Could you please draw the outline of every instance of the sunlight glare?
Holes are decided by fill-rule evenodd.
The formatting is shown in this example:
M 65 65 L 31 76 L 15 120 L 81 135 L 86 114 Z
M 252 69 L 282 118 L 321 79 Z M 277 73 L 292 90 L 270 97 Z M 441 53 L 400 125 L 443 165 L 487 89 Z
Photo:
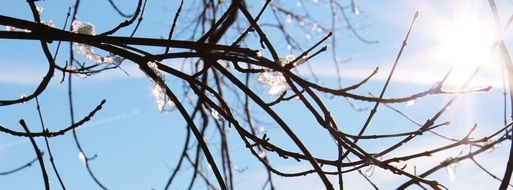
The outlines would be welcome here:
M 468 78 L 477 66 L 485 65 L 493 60 L 491 48 L 495 38 L 494 31 L 494 27 L 491 23 L 482 21 L 468 15 L 444 24 L 443 24 L 438 27 L 437 35 L 439 39 L 438 44 L 437 55 L 441 62 L 453 68 L 453 71 L 450 78 L 458 81 L 458 83 L 462 82 Z

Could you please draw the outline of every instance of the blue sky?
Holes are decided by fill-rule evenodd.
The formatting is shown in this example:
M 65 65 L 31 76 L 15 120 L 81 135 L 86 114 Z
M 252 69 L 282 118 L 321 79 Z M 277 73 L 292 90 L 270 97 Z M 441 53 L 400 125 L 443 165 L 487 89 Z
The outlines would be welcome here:
M 474 0 L 470 1 L 413 1 L 400 0 L 376 2 L 357 1 L 362 13 L 359 17 L 351 16 L 362 35 L 370 39 L 379 40 L 379 44 L 365 44 L 358 40 L 349 32 L 336 32 L 339 56 L 352 60 L 340 65 L 343 85 L 349 85 L 364 78 L 377 66 L 381 72 L 356 92 L 363 95 L 379 93 L 414 14 L 418 9 L 420 16 L 385 97 L 405 96 L 429 88 L 452 67 L 458 68 L 448 80 L 446 88 L 455 89 L 462 84 L 472 66 L 480 64 L 482 68 L 471 87 L 494 86 L 490 92 L 462 96 L 439 121 L 452 121 L 451 125 L 436 130 L 456 138 L 461 137 L 477 122 L 478 127 L 473 136 L 478 138 L 502 127 L 502 76 L 495 50 L 485 57 L 475 54 L 472 49 L 461 52 L 454 50 L 460 47 L 444 43 L 449 39 L 464 36 L 463 41 L 478 41 L 487 36 L 489 29 L 494 30 L 487 2 Z M 78 130 L 79 137 L 87 155 L 97 154 L 98 158 L 91 162 L 93 170 L 103 183 L 111 189 L 162 189 L 181 151 L 186 124 L 176 111 L 165 114 L 158 113 L 151 93 L 152 83 L 133 63 L 126 61 L 121 65 L 130 75 L 125 75 L 121 70 L 113 70 L 83 79 L 74 77 L 75 116 L 81 119 L 103 99 L 107 100 L 106 105 L 89 123 Z M 0 99 L 12 99 L 31 92 L 46 70 L 44 56 L 37 41 L 16 41 L 0 39 Z M 298 101 L 293 101 L 274 107 L 315 154 L 322 157 L 335 158 L 334 143 L 321 131 L 317 130 L 314 119 Z M 79 153 L 70 134 L 50 140 L 57 166 L 68 189 L 97 189 L 78 157 Z M 45 92 L 39 97 L 46 125 L 51 130 L 58 130 L 70 124 L 65 83 L 60 83 L 60 74 L 56 74 Z M 245 148 L 235 131 L 228 131 L 232 142 L 231 151 L 238 168 L 247 169 L 237 175 L 235 186 L 259 190 L 265 179 L 265 171 Z M 499 183 L 479 170 L 472 162 L 464 161 L 457 167 L 455 180 L 451 182 L 446 171 L 441 170 L 430 176 L 452 189 L 479 189 L 497 187 Z M 169 24 L 178 6 L 176 2 L 149 1 L 142 26 L 136 36 L 159 38 L 167 35 Z M 0 134 L 0 171 L 9 170 L 35 158 L 34 151 L 27 139 Z M 82 3 L 77 19 L 95 24 L 97 33 L 108 29 L 123 20 L 113 12 L 107 1 L 93 0 Z M 0 125 L 20 131 L 19 120 L 24 118 L 32 131 L 40 131 L 35 101 L 0 108 Z M 357 133 L 369 111 L 355 112 L 343 98 L 324 99 L 338 122 L 347 133 Z M 366 134 L 377 134 L 413 130 L 417 127 L 382 105 Z M 442 95 L 435 95 L 416 100 L 414 105 L 397 104 L 393 105 L 421 122 L 432 116 L 451 97 Z M 0 177 L 0 189 L 42 189 L 42 179 L 37 165 L 14 174 Z M 330 53 L 324 53 L 310 61 L 323 84 L 336 87 L 336 77 Z M 475 158 L 495 174 L 501 176 L 505 167 L 509 145 L 503 144 L 501 148 Z M 39 1 L 37 5 L 44 8 L 42 20 L 53 20 L 57 27 L 61 27 L 71 2 Z M 388 158 L 450 143 L 430 134 L 427 134 L 392 153 Z M 416 159 L 408 163 L 406 170 L 412 172 L 414 165 L 419 173 L 451 156 L 456 156 L 462 151 L 467 152 L 469 147 L 461 147 L 429 157 Z M 301 178 L 286 178 L 274 177 L 278 187 L 289 189 L 313 189 L 323 187 L 317 176 L 311 175 Z M 30 20 L 31 16 L 27 5 L 24 1 L 5 0 L 0 7 L 0 15 L 15 17 Z M 370 178 L 383 189 L 393 189 L 407 179 L 387 172 L 377 169 Z M 274 144 L 297 150 L 275 123 L 261 124 Z M 270 153 L 271 161 L 276 167 L 285 171 L 299 171 L 309 165 L 291 160 L 283 160 Z M 313 44 L 323 36 L 314 32 L 309 40 L 297 27 L 299 23 L 293 22 L 288 25 L 305 48 Z M 316 4 L 307 0 L 304 6 L 308 6 L 321 23 L 329 23 L 322 0 Z M 345 176 L 347 189 L 371 189 L 364 179 L 355 174 Z M 289 53 L 284 40 L 271 27 L 264 28 L 277 45 L 280 55 L 284 57 Z M 361 141 L 361 146 L 372 152 L 381 150 L 396 141 L 370 141 Z M 513 5 L 510 1 L 497 2 L 504 22 L 511 13 Z M 168 85 L 178 94 L 182 94 L 182 84 L 178 79 L 168 76 Z M 186 38 L 190 30 L 180 27 L 190 22 L 186 11 L 177 26 L 187 32 L 179 33 L 177 38 Z M 193 169 L 186 163 L 179 177 L 187 180 Z M 121 8 L 126 12 L 135 8 L 135 3 L 122 3 Z M 304 65 L 298 68 L 305 78 L 313 78 Z M 172 189 L 180 189 L 189 181 L 177 180 Z M 50 178 L 53 188 L 58 188 L 58 181 L 51 171 Z M 254 85 L 265 99 L 270 100 L 262 86 Z M 264 121 L 270 120 L 255 106 L 255 113 Z M 181 60 L 171 60 L 164 63 L 179 68 Z M 354 101 L 359 107 L 368 108 L 374 104 Z M 272 15 L 268 10 L 263 17 L 264 21 L 272 21 Z M 470 27 L 451 35 L 455 26 Z M 58 58 L 62 66 L 67 54 L 63 51 Z M 510 32 L 505 32 L 504 39 L 511 46 Z M 186 0 L 185 10 L 195 13 L 189 9 L 193 2 Z M 117 35 L 127 35 L 132 31 L 130 27 Z M 204 182 L 198 182 L 195 189 L 204 189 Z M 49 155 L 45 155 L 48 170 L 50 171 Z M 43 140 L 38 138 L 39 147 L 45 146 Z M 443 52 L 451 52 L 459 57 L 448 56 Z M 247 47 L 258 49 L 254 42 Z M 466 60 L 464 64 L 454 60 Z M 471 63 L 480 59 L 483 63 Z M 253 7 L 252 14 L 259 10 Z M 214 137 L 211 143 L 218 143 Z M 466 46 L 477 46 L 471 43 Z

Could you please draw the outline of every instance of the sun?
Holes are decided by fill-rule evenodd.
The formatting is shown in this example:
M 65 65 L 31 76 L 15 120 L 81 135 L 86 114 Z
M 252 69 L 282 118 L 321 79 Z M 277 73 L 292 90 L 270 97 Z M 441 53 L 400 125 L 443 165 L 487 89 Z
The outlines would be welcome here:
M 495 40 L 495 28 L 491 22 L 487 22 L 468 15 L 465 15 L 439 25 L 436 30 L 437 42 L 436 56 L 442 64 L 446 64 L 453 69 L 452 78 L 460 82 L 462 82 L 467 79 L 476 67 L 480 67 L 493 61 L 494 58 L 491 47 Z

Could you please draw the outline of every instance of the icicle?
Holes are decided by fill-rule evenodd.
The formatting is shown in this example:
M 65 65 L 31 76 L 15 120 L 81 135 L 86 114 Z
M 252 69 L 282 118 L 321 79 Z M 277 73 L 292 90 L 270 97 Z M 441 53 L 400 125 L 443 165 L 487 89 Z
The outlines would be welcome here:
M 367 169 L 366 168 L 364 172 L 363 172 L 365 176 L 370 177 L 373 175 L 375 169 L 375 165 L 372 164 L 368 166 Z
M 152 91 L 152 95 L 154 96 L 158 111 L 162 113 L 165 112 L 170 111 L 176 107 L 176 104 L 171 100 L 169 98 L 166 93 L 165 87 L 162 86 L 166 84 L 160 84 L 156 81 L 152 81 L 154 82 L 154 86 Z M 147 63 L 149 68 L 163 81 L 165 81 L 165 77 L 158 69 L 158 65 L 154 62 L 151 61 Z
M 453 158 L 451 157 L 450 157 L 446 159 L 446 162 L 452 162 L 445 167 L 446 171 L 448 174 L 449 179 L 452 183 L 455 179 L 455 175 L 456 169 L 459 165 L 459 162 Z

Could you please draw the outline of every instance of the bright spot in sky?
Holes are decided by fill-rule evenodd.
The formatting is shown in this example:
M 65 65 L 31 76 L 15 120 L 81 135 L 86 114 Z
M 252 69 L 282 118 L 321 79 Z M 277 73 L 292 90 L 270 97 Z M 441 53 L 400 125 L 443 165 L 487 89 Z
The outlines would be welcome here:
M 441 62 L 450 66 L 454 69 L 451 74 L 451 78 L 459 83 L 464 82 L 472 73 L 477 66 L 485 66 L 494 60 L 491 47 L 495 40 L 495 27 L 492 22 L 487 22 L 478 19 L 474 16 L 462 14 L 464 15 L 448 22 L 442 23 L 437 28 L 434 34 L 438 37 L 436 54 Z

